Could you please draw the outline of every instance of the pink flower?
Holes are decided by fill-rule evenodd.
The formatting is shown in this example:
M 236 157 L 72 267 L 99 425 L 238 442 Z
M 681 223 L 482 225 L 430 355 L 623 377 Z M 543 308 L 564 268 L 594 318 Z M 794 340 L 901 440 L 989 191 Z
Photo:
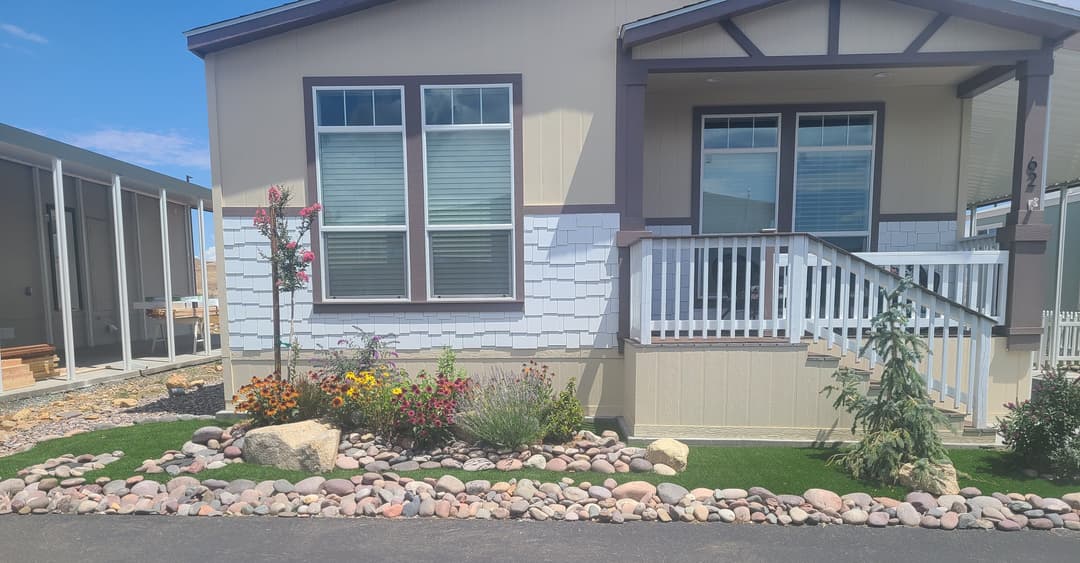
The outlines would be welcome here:
M 282 194 L 281 189 L 277 186 L 271 186 L 268 190 L 268 198 L 271 203 L 275 203 L 281 200 Z
M 291 241 L 286 244 L 286 248 L 290 250 L 295 250 L 297 247 L 297 242 L 295 241 Z
M 313 252 L 309 250 L 305 250 L 302 254 L 301 258 L 304 263 L 310 263 L 314 261 L 315 256 Z
M 310 279 L 308 274 L 307 273 L 307 272 L 301 270 L 297 272 L 297 278 L 301 281 L 306 283 Z

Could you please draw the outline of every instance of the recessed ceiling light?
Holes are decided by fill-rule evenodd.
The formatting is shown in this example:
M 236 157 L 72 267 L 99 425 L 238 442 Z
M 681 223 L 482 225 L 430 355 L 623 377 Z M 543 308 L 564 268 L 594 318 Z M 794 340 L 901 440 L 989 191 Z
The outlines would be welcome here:
M 883 72 L 878 72 L 873 75 L 874 78 L 881 79 L 887 78 L 891 76 L 891 73 L 882 71 Z
M 706 82 L 711 83 L 717 83 L 722 81 L 722 79 L 718 77 L 710 77 L 705 79 Z

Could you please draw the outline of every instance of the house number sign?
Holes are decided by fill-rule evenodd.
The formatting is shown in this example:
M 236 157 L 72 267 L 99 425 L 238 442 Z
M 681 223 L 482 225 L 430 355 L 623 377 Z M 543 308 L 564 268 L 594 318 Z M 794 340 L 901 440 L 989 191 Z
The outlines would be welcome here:
M 1039 162 L 1032 156 L 1026 165 L 1026 177 L 1027 181 L 1025 186 L 1029 192 L 1036 190 L 1038 187 L 1037 183 L 1038 179 Z M 1027 199 L 1027 209 L 1030 211 L 1041 210 L 1041 198 L 1037 196 Z

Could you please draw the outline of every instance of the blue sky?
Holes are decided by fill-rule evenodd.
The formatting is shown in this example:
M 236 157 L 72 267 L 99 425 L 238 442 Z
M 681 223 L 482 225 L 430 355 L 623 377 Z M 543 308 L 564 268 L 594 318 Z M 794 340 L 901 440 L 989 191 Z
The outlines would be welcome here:
M 16 88 L 11 82 L 0 89 L 0 121 L 181 178 L 190 175 L 195 183 L 210 186 L 206 99 L 202 60 L 187 51 L 182 31 L 285 3 L 281 0 L 41 0 L 35 2 L 4 0 L 0 16 L 0 65 L 6 77 L 19 77 Z

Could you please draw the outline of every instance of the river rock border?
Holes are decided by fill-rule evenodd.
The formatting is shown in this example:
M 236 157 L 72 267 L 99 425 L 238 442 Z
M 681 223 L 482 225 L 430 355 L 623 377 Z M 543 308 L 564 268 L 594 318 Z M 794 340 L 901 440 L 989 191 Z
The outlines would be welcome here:
M 632 521 L 713 523 L 806 526 L 839 524 L 876 527 L 898 526 L 948 530 L 976 529 L 1005 531 L 1066 529 L 1080 531 L 1080 492 L 1059 499 L 1015 494 L 984 495 L 975 488 L 964 489 L 961 495 L 934 496 L 920 492 L 909 493 L 904 501 L 858 493 L 841 496 L 823 489 L 810 489 L 801 495 L 777 494 L 762 488 L 686 489 L 677 484 L 636 481 L 619 484 L 609 477 L 602 483 L 576 482 L 568 476 L 555 483 L 512 479 L 492 483 L 486 480 L 462 481 L 453 475 L 416 480 L 390 472 L 380 474 L 369 472 L 346 479 L 310 477 L 296 483 L 283 480 L 256 482 L 244 479 L 229 481 L 180 476 L 162 484 L 139 475 L 121 481 L 102 478 L 90 484 L 69 482 L 43 487 L 46 479 L 28 481 L 18 477 L 0 482 L 0 514 L 132 514 L 194 516 L 255 516 L 336 518 L 351 517 L 479 519 L 622 523 Z
M 370 433 L 349 433 L 338 444 L 335 468 L 342 470 L 361 470 L 375 473 L 441 469 L 458 469 L 468 471 L 498 470 L 513 471 L 529 468 L 558 472 L 593 472 L 603 474 L 630 473 L 652 473 L 669 476 L 677 474 L 676 468 L 659 460 L 678 465 L 665 453 L 650 453 L 647 448 L 631 447 L 620 441 L 616 433 L 610 430 L 598 435 L 589 431 L 580 431 L 572 442 L 561 445 L 537 445 L 515 449 L 498 449 L 457 441 L 436 449 L 420 450 L 389 442 Z M 171 475 L 196 474 L 208 469 L 212 470 L 243 461 L 246 425 L 236 425 L 225 429 L 215 426 L 199 428 L 180 449 L 167 451 L 159 458 L 145 461 L 135 472 L 150 474 L 167 473 Z

